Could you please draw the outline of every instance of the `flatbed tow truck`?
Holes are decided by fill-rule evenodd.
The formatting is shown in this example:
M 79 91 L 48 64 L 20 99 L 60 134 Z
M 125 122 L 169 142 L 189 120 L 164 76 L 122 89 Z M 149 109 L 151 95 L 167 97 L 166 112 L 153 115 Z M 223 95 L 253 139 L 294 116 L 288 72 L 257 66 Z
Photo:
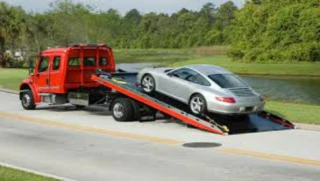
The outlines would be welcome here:
M 243 115 L 221 115 L 213 114 L 203 115 L 199 117 L 192 115 L 186 106 L 164 95 L 159 94 L 151 96 L 142 92 L 140 84 L 136 82 L 137 72 L 126 72 L 122 70 L 115 71 L 115 62 L 111 48 L 106 45 L 88 45 L 78 44 L 65 48 L 50 49 L 40 53 L 34 71 L 29 78 L 22 82 L 20 86 L 20 98 L 22 106 L 27 110 L 34 109 L 41 103 L 47 103 L 51 105 L 62 105 L 67 103 L 75 105 L 78 108 L 89 107 L 102 107 L 111 111 L 115 120 L 124 122 L 133 121 L 144 121 L 146 118 L 155 120 L 160 113 L 168 118 L 173 118 L 193 127 L 209 132 L 221 135 L 255 132 L 294 129 L 296 126 L 289 121 L 266 111 Z

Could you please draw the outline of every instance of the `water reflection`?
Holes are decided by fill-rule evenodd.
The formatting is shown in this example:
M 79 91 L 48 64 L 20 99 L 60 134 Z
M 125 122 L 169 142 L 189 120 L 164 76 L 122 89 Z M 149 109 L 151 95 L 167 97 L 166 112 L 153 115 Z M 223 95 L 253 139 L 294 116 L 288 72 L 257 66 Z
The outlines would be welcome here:
M 320 79 L 315 78 L 303 77 L 265 77 L 241 76 L 247 83 L 260 93 L 272 100 L 285 100 L 298 102 L 302 102 L 320 105 Z

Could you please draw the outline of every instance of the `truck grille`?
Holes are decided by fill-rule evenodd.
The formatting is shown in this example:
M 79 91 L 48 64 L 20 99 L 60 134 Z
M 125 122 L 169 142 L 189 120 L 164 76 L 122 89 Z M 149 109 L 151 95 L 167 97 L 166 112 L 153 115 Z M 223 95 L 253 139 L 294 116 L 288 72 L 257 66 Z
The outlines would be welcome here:
M 234 94 L 239 97 L 251 97 L 256 95 L 248 88 L 238 88 L 236 89 L 230 89 L 230 91 Z

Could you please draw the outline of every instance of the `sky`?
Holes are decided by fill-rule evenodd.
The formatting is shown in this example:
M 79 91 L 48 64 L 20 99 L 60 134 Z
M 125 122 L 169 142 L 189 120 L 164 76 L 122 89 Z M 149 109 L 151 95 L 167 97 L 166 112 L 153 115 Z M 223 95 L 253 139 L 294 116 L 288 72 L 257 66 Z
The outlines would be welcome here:
M 210 2 L 218 6 L 228 1 L 229 0 L 71 0 L 74 2 L 80 2 L 86 4 L 93 5 L 96 9 L 103 10 L 107 10 L 111 8 L 116 9 L 121 13 L 124 14 L 131 9 L 135 8 L 139 10 L 140 12 L 145 13 L 152 12 L 156 12 L 160 13 L 161 12 L 170 14 L 179 10 L 183 8 L 194 10 L 199 10 L 206 3 Z M 55 0 L 0 0 L 16 6 L 21 6 L 28 11 L 43 12 L 49 8 L 49 3 Z M 246 0 L 232 0 L 239 8 L 244 4 Z

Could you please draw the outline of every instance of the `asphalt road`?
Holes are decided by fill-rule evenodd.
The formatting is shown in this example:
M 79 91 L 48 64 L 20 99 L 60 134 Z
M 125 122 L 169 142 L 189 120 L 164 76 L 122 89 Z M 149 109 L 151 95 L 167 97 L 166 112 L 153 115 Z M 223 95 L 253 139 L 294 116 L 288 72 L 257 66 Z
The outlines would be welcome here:
M 0 92 L 0 162 L 30 169 L 75 180 L 152 180 L 156 181 L 171 180 L 216 180 L 257 181 L 261 180 L 320 181 L 320 132 L 297 130 L 270 132 L 229 136 L 220 136 L 188 128 L 180 124 L 162 121 L 143 123 L 136 122 L 130 123 L 116 123 L 109 114 L 99 111 L 88 110 L 78 111 L 70 107 L 50 109 L 46 107 L 35 111 L 25 111 L 21 108 L 17 96 Z M 194 142 L 199 143 L 201 148 L 189 148 L 182 145 Z

